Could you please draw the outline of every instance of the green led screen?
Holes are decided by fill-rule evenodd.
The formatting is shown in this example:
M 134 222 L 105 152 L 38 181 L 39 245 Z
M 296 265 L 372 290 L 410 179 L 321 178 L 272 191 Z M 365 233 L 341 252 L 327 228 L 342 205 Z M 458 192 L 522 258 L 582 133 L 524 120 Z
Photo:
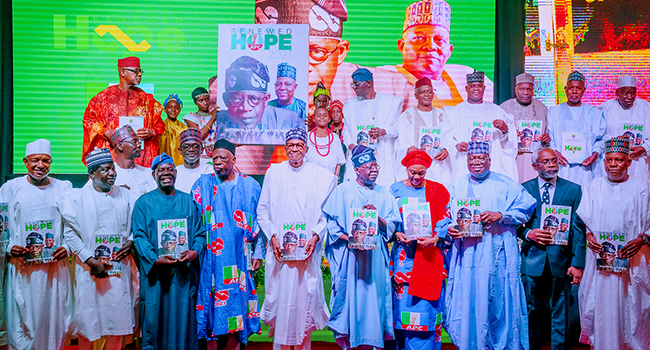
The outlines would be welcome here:
M 22 161 L 26 144 L 38 138 L 46 138 L 52 142 L 53 163 L 52 173 L 82 173 L 86 170 L 81 161 L 81 151 L 83 135 L 82 120 L 88 101 L 97 93 L 118 80 L 116 61 L 127 56 L 139 56 L 144 72 L 141 87 L 146 91 L 153 91 L 154 96 L 161 104 L 169 93 L 178 93 L 185 104 L 180 116 L 195 110 L 190 94 L 196 86 L 208 87 L 208 79 L 217 73 L 218 24 L 223 23 L 254 23 L 255 1 L 149 1 L 145 0 L 112 2 L 13 0 L 14 130 L 14 172 L 24 172 Z M 397 40 L 401 38 L 406 7 L 414 1 L 385 1 L 347 0 L 348 20 L 343 23 L 343 38 L 351 43 L 345 62 L 372 67 L 401 64 L 403 58 L 397 47 Z M 492 80 L 494 67 L 494 0 L 451 0 L 451 38 L 453 53 L 447 63 L 472 67 L 484 71 Z

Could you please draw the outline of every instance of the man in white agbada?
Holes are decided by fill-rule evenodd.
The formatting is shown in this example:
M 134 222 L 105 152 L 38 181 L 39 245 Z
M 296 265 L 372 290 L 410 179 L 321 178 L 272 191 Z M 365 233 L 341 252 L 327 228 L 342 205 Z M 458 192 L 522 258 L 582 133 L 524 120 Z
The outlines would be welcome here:
M 352 86 L 357 96 L 348 100 L 344 105 L 343 112 L 345 123 L 343 130 L 343 141 L 348 147 L 348 154 L 346 168 L 345 179 L 356 180 L 356 174 L 350 158 L 354 148 L 357 144 L 358 134 L 366 132 L 370 140 L 367 146 L 375 150 L 378 165 L 385 170 L 380 172 L 376 182 L 380 185 L 388 187 L 396 181 L 394 167 L 395 160 L 394 145 L 398 132 L 397 121 L 402 109 L 402 102 L 397 96 L 382 94 L 375 91 L 372 73 L 368 69 L 359 68 L 352 75 Z
M 600 152 L 602 153 L 604 137 L 606 129 L 606 121 L 602 111 L 593 106 L 581 101 L 585 91 L 585 76 L 578 71 L 574 71 L 568 76 L 565 91 L 567 98 L 567 102 L 560 104 L 549 109 L 547 126 L 550 139 L 550 148 L 554 149 L 558 155 L 558 160 L 560 165 L 559 176 L 568 180 L 584 186 L 599 175 L 598 161 Z
M 142 142 L 129 124 L 114 131 L 110 138 L 115 154 L 115 159 L 116 185 L 125 187 L 131 190 L 136 199 L 141 195 L 157 188 L 157 185 L 152 176 L 150 169 L 134 163 L 141 155 L 142 150 L 141 145 Z
M 629 175 L 638 177 L 648 179 L 649 175 L 648 170 L 648 152 L 650 149 L 650 102 L 636 97 L 637 87 L 637 79 L 632 76 L 623 76 L 618 79 L 618 87 L 616 90 L 616 97 L 603 103 L 597 107 L 603 111 L 607 124 L 606 139 L 618 136 L 625 135 L 630 139 L 631 149 L 630 156 L 632 160 L 632 164 L 628 170 Z
M 605 142 L 605 152 L 604 165 L 607 176 L 597 178 L 583 189 L 583 196 L 577 212 L 588 228 L 587 239 L 591 252 L 587 251 L 586 264 L 579 290 L 580 319 L 582 328 L 580 341 L 591 345 L 594 350 L 625 349 L 644 350 L 650 348 L 650 249 L 648 245 L 650 228 L 650 187 L 647 179 L 634 177 L 627 173 L 632 162 L 629 156 L 629 141 L 625 138 L 614 138 Z M 628 259 L 628 270 L 621 272 L 605 272 L 597 269 L 596 262 L 606 237 L 605 233 L 625 234 L 624 238 L 614 242 L 617 249 L 617 258 Z
M 79 350 L 100 349 L 121 349 L 122 338 L 133 333 L 135 324 L 131 292 L 131 266 L 134 262 L 130 254 L 133 246 L 131 230 L 131 219 L 134 201 L 132 192 L 120 186 L 114 186 L 116 174 L 110 150 L 104 148 L 91 151 L 86 158 L 90 180 L 83 188 L 72 190 L 58 201 L 58 207 L 65 224 L 64 235 L 67 243 L 75 254 L 75 328 L 73 332 L 79 337 Z M 121 276 L 108 276 L 106 265 L 98 260 L 95 256 L 97 246 L 96 241 L 100 235 L 112 235 L 117 237 L 122 246 L 117 253 L 117 258 L 121 263 Z
M 274 337 L 274 350 L 289 349 L 295 350 L 311 348 L 311 332 L 325 327 L 330 316 L 324 296 L 321 268 L 322 243 L 326 233 L 326 220 L 321 209 L 322 204 L 337 183 L 337 178 L 326 169 L 312 163 L 304 162 L 304 158 L 307 152 L 307 132 L 302 128 L 294 128 L 288 132 L 285 147 L 288 161 L 271 165 L 266 174 L 257 210 L 259 224 L 273 247 L 267 250 L 265 277 L 266 296 L 261 311 L 261 318 L 270 328 L 269 335 Z M 304 249 L 304 258 L 300 257 L 297 261 L 283 261 L 288 252 L 283 251 L 282 245 L 286 240 L 284 234 L 288 232 L 285 226 L 300 222 L 305 223 L 307 242 Z M 300 247 L 300 238 L 297 243 Z
M 513 116 L 517 133 L 518 139 L 522 136 L 522 131 L 527 127 L 521 126 L 525 124 L 540 123 L 540 130 L 528 130 L 533 132 L 533 147 L 538 148 L 549 143 L 550 139 L 547 132 L 547 117 L 548 109 L 542 102 L 533 97 L 535 80 L 534 76 L 524 72 L 516 77 L 516 82 L 515 91 L 516 97 L 503 102 L 500 106 L 507 113 Z M 516 161 L 519 175 L 519 179 L 513 179 L 523 183 L 538 176 L 538 174 L 530 165 L 532 162 L 531 157 L 532 151 L 523 151 L 519 146 Z
M 7 249 L 9 253 L 6 280 L 6 301 L 8 340 L 11 349 L 62 349 L 72 320 L 73 300 L 72 284 L 69 269 L 68 246 L 63 240 L 63 224 L 56 208 L 56 200 L 72 188 L 71 182 L 61 181 L 48 176 L 52 161 L 50 141 L 42 139 L 27 144 L 24 161 L 29 175 L 10 180 L 0 188 L 0 198 L 9 203 L 9 243 Z M 26 225 L 43 220 L 51 221 L 55 240 L 58 247 L 53 253 L 56 261 L 42 265 L 26 265 L 23 260 L 23 256 L 27 251 L 25 237 L 31 232 L 26 232 Z
M 201 138 L 201 132 L 197 129 L 189 128 L 180 133 L 180 143 L 179 152 L 183 158 L 184 163 L 176 167 L 177 175 L 175 184 L 175 188 L 186 193 L 190 193 L 192 187 L 198 178 L 203 174 L 209 174 L 213 173 L 213 169 L 212 164 L 201 163 L 201 154 L 203 154 L 203 142 Z
M 446 184 L 451 183 L 451 162 L 447 148 L 454 145 L 451 139 L 450 128 L 445 128 L 446 118 L 444 111 L 431 105 L 436 92 L 432 89 L 432 83 L 429 78 L 425 77 L 418 80 L 415 84 L 415 97 L 419 103 L 416 107 L 409 108 L 400 115 L 398 122 L 398 136 L 395 142 L 396 159 L 403 159 L 410 150 L 420 149 L 428 153 L 434 161 L 426 174 L 427 179 Z M 397 181 L 407 179 L 406 167 L 396 160 L 395 165 L 395 177 Z
M 468 174 L 467 161 L 467 146 L 470 141 L 479 142 L 483 141 L 490 144 L 492 170 L 507 176 L 516 181 L 519 179 L 515 158 L 517 154 L 517 137 L 513 117 L 497 105 L 483 100 L 485 91 L 484 81 L 485 77 L 484 72 L 476 71 L 467 75 L 467 100 L 455 106 L 444 108 L 451 127 L 454 147 L 449 148 L 454 178 Z

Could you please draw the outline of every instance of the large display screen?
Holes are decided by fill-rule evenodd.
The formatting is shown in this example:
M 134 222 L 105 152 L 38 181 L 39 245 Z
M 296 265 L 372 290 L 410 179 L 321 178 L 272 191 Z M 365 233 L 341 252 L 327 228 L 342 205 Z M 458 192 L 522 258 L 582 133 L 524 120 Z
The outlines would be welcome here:
M 287 0 L 174 1 L 73 1 L 13 0 L 14 130 L 14 173 L 21 173 L 25 144 L 39 138 L 51 140 L 54 161 L 51 170 L 56 173 L 82 173 L 86 171 L 81 159 L 83 136 L 82 119 L 89 100 L 100 91 L 118 82 L 117 59 L 129 56 L 139 56 L 144 73 L 140 87 L 162 103 L 170 93 L 177 93 L 184 102 L 180 116 L 197 110 L 191 98 L 191 91 L 198 86 L 208 87 L 217 73 L 218 24 L 251 24 L 274 20 L 279 24 L 288 16 L 296 24 L 297 9 L 306 7 L 310 10 L 304 17 L 304 23 L 310 22 L 313 28 L 324 25 L 334 28 L 338 17 L 342 37 L 333 39 L 349 49 L 340 52 L 342 60 L 320 78 L 312 65 L 319 64 L 310 57 L 310 86 L 297 86 L 313 92 L 312 80 L 318 79 L 330 85 L 334 99 L 345 101 L 353 93 L 342 83 L 357 66 L 370 67 L 375 73 L 377 91 L 395 94 L 405 99 L 405 105 L 414 105 L 412 85 L 422 73 L 441 77 L 445 83 L 437 90 L 443 104 L 455 104 L 463 100 L 466 73 L 476 69 L 484 71 L 489 79 L 486 99 L 491 100 L 494 65 L 495 0 L 476 0 L 422 1 L 406 10 L 414 1 L 401 0 L 385 1 L 347 0 L 333 1 Z M 254 163 L 267 164 L 274 152 L 266 149 Z M 448 28 L 449 43 L 432 33 L 441 28 Z M 428 62 L 425 68 L 417 63 Z M 264 165 L 256 171 L 263 173 Z
M 637 78 L 637 98 L 649 99 L 650 95 L 650 0 L 554 0 L 550 1 L 526 0 L 526 70 L 537 78 L 536 91 L 537 97 L 549 107 L 566 101 L 564 88 L 568 74 L 575 69 L 586 75 L 586 91 L 582 102 L 597 105 L 615 96 L 618 76 L 631 74 Z

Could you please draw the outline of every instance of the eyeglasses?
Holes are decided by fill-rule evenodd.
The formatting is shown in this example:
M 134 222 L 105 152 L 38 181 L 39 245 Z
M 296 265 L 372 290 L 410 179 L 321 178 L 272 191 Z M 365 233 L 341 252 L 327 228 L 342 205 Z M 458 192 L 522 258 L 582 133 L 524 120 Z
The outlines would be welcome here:
M 361 169 L 368 170 L 370 170 L 374 169 L 379 170 L 380 168 L 380 166 L 376 164 L 373 165 L 363 166 L 358 167 Z
M 201 144 L 195 143 L 191 144 L 185 144 L 181 145 L 181 148 L 184 150 L 200 150 L 201 146 Z
M 368 81 L 356 81 L 351 83 L 350 84 L 351 88 L 356 89 L 354 88 L 358 88 L 361 85 L 367 82 Z
M 537 162 L 544 165 L 553 164 L 558 164 L 558 160 L 556 159 L 544 159 L 544 160 Z
M 123 69 L 131 72 L 137 75 L 144 74 L 144 70 L 140 69 L 132 70 L 134 69 L 132 69 L 125 68 Z
M 123 143 L 127 143 L 133 145 L 135 147 L 139 146 L 141 144 L 141 140 L 139 139 L 129 139 L 131 140 L 125 140 L 120 142 Z
M 303 143 L 294 143 L 290 144 L 286 144 L 285 147 L 288 149 L 296 148 L 300 149 L 304 149 L 305 148 L 305 144 Z
M 309 56 L 314 62 L 315 63 L 319 64 L 323 62 L 328 59 L 328 57 L 338 49 L 338 47 L 335 47 L 332 51 L 328 51 L 326 48 L 314 46 L 309 48 Z
M 231 94 L 227 99 L 228 103 L 236 107 L 239 107 L 243 105 L 244 101 L 247 101 L 250 106 L 255 107 L 259 105 L 265 98 L 257 95 Z
M 477 157 L 468 157 L 468 163 L 473 163 L 475 162 L 482 163 L 486 162 L 489 158 L 490 157 L 484 156 L 481 156 Z

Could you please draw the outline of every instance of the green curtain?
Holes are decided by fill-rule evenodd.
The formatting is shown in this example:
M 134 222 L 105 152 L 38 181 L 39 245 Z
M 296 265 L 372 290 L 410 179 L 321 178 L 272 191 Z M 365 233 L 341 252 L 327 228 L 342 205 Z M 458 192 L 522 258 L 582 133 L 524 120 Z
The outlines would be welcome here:
M 13 120 L 12 116 L 13 102 L 13 97 L 12 46 L 11 0 L 2 0 L 2 4 L 0 7 L 0 185 L 4 182 L 7 175 L 11 174 L 12 170 L 13 148 Z
M 515 77 L 524 71 L 524 60 L 525 56 L 524 52 L 525 40 L 525 4 L 524 0 L 497 0 L 496 4 L 495 63 L 495 89 L 494 102 L 499 104 L 515 96 L 514 91 Z

